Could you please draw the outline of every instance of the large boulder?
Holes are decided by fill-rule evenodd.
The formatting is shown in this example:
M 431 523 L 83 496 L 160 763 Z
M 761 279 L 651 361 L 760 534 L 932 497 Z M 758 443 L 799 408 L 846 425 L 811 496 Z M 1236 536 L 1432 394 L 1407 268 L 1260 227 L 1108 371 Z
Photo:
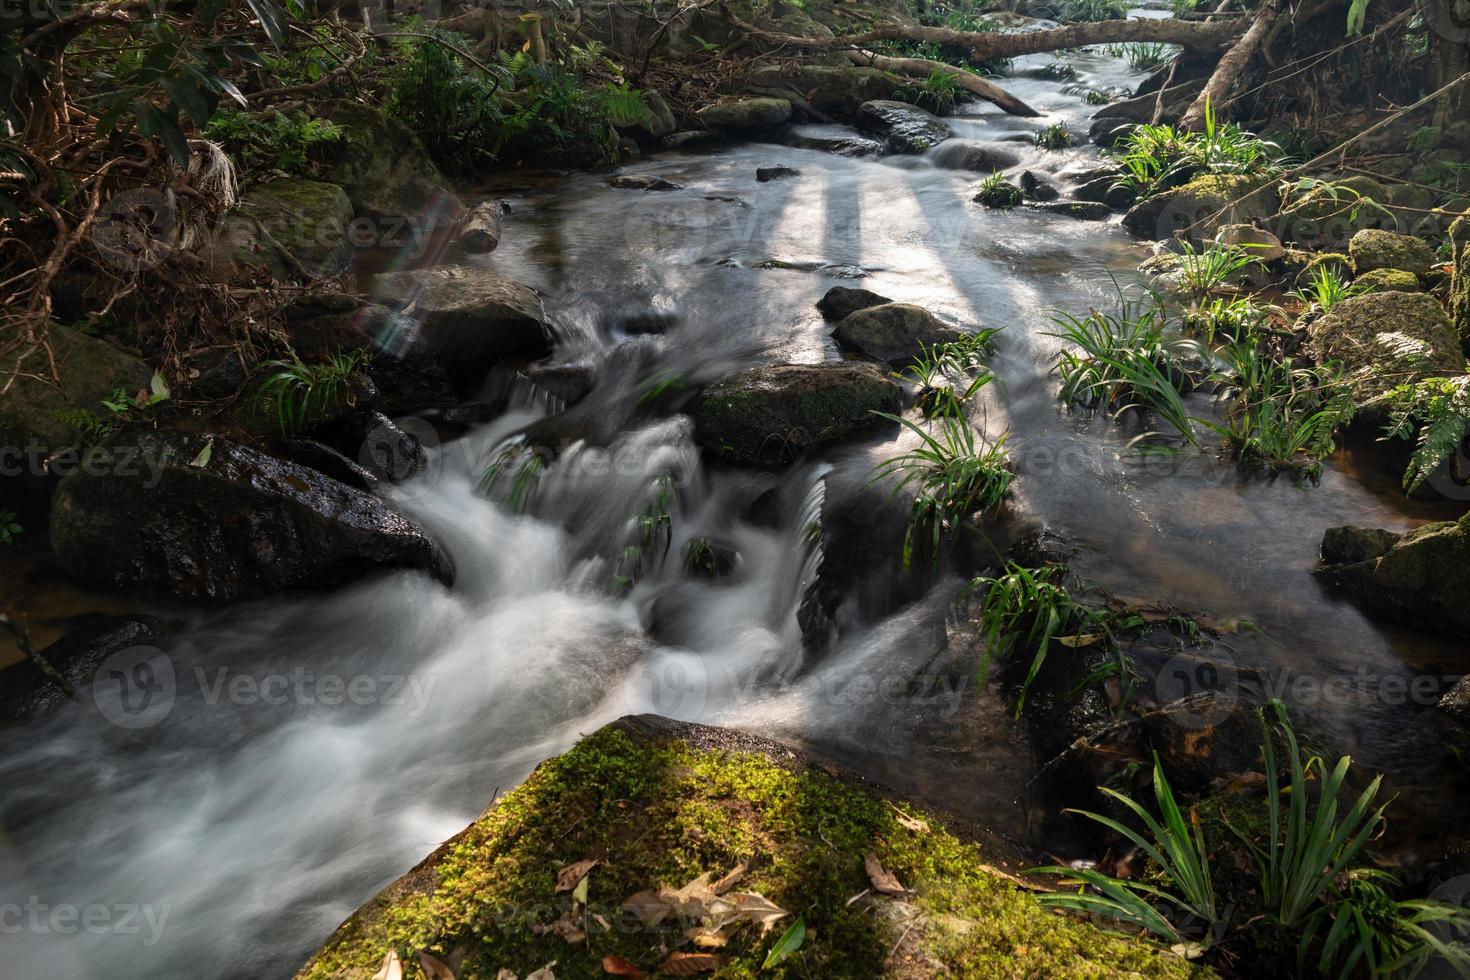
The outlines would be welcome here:
M 860 310 L 889 303 L 893 300 L 867 289 L 851 287 L 835 286 L 828 290 L 816 305 L 824 319 L 831 321 L 840 321 Z
M 336 184 L 287 176 L 256 185 L 242 195 L 231 235 L 235 239 L 234 257 L 245 264 L 260 264 L 282 280 L 299 279 L 298 266 L 313 278 L 340 275 L 350 265 L 355 248 L 351 235 L 355 209 L 345 190 Z M 281 250 L 290 258 L 283 260 Z
M 776 98 L 754 98 L 708 106 L 696 113 L 700 121 L 709 128 L 740 135 L 750 135 L 768 131 L 784 124 L 791 118 L 792 106 L 788 100 Z
M 421 323 L 428 338 L 441 351 L 457 376 L 478 380 L 495 361 L 512 356 L 540 357 L 550 349 L 552 337 L 539 296 L 529 287 L 492 271 L 466 266 L 440 266 L 435 268 L 381 274 L 373 278 L 372 295 L 387 307 L 404 310 L 412 306 L 412 315 Z
M 1270 216 L 1274 211 L 1274 195 L 1263 187 L 1259 178 L 1242 175 L 1203 175 L 1177 188 L 1158 193 L 1134 205 L 1124 217 L 1123 224 L 1128 231 L 1141 238 L 1163 240 L 1185 233 L 1194 243 L 1209 240 L 1224 226 L 1250 223 Z
M 1465 354 L 1442 306 L 1431 295 L 1396 291 L 1371 293 L 1342 300 L 1308 326 L 1310 350 L 1319 362 L 1334 362 L 1342 368 L 1359 405 L 1375 400 L 1397 386 L 1428 377 L 1461 374 L 1466 370 Z
M 791 461 L 809 448 L 842 439 L 883 422 L 874 412 L 896 413 L 901 410 L 900 389 L 875 366 L 862 364 L 787 365 L 750 369 L 725 377 L 704 389 L 693 406 L 697 442 L 728 461 L 749 465 L 777 465 Z
M 373 354 L 363 369 L 379 392 L 381 409 L 389 415 L 401 415 L 428 409 L 446 409 L 457 402 L 457 389 L 445 359 L 425 334 L 424 327 L 410 316 L 344 293 L 316 293 L 300 298 L 285 309 L 285 330 L 295 351 L 310 363 L 328 355 L 363 347 Z
M 1420 277 L 1426 275 L 1435 263 L 1434 251 L 1422 239 L 1381 229 L 1368 228 L 1356 232 L 1349 241 L 1348 248 L 1355 274 L 1359 276 L 1377 270 L 1403 270 Z
M 620 131 L 626 133 L 642 144 L 656 145 L 676 131 L 678 126 L 676 118 L 665 100 L 657 91 L 644 90 L 643 99 L 648 111 L 647 115 L 627 125 L 618 127 Z
M 423 569 L 445 582 L 453 578 L 449 560 L 421 528 L 370 496 L 305 467 L 275 459 L 217 436 L 146 432 L 131 440 L 117 440 L 96 451 L 89 465 L 60 481 L 49 522 L 52 551 L 59 565 L 74 580 L 89 585 L 197 600 L 241 601 L 288 589 L 333 587 L 382 567 Z
M 60 380 L 60 387 L 28 375 L 45 372 L 44 354 L 34 354 L 25 363 L 28 374 L 17 376 L 9 391 L 0 396 L 0 445 L 28 454 L 33 447 L 40 456 L 74 443 L 78 436 L 76 421 L 88 413 L 106 415 L 102 401 L 120 389 L 130 396 L 148 387 L 152 372 L 144 362 L 102 340 L 55 324 L 47 332 Z M 9 377 L 15 368 L 15 354 L 0 362 L 0 377 Z
M 934 165 L 944 169 L 973 171 L 986 174 L 1007 169 L 1020 164 L 1020 154 L 1001 144 L 969 140 L 952 139 L 945 142 L 933 154 Z
M 1404 533 L 1357 527 L 1338 527 L 1327 530 L 1322 547 L 1323 566 L 1318 573 L 1324 580 L 1366 606 L 1415 624 L 1428 624 L 1461 636 L 1470 636 L 1470 513 L 1456 521 L 1431 523 Z
M 407 126 L 381 110 L 358 101 L 334 100 L 321 105 L 317 111 L 344 129 L 340 149 L 324 172 L 324 179 L 343 187 L 359 215 L 392 220 L 425 220 L 428 215 L 453 220 L 464 208 L 414 133 Z
M 927 111 L 908 103 L 891 100 L 873 100 L 862 104 L 858 109 L 856 122 L 859 129 L 884 140 L 892 152 L 905 154 L 922 153 L 948 139 L 950 135 L 949 127 Z
M 161 643 L 178 628 L 178 623 L 152 616 L 103 616 L 78 627 L 40 652 L 40 657 L 75 693 L 91 683 L 98 669 L 109 657 L 133 647 Z M 24 720 L 44 713 L 68 701 L 67 690 L 33 660 L 27 659 L 0 670 L 0 725 Z
M 920 307 L 901 303 L 886 303 L 856 311 L 843 319 L 834 330 L 833 337 L 841 346 L 855 350 L 871 358 L 900 366 L 923 353 L 923 347 L 952 342 L 963 338 L 963 332 Z

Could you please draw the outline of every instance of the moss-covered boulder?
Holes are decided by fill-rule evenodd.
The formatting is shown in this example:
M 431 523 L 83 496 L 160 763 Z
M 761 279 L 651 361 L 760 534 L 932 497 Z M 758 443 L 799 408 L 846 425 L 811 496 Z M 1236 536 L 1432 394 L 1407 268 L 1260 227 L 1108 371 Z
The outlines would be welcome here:
M 1307 190 L 1290 194 L 1272 227 L 1283 241 L 1296 242 L 1317 249 L 1345 249 L 1352 236 L 1361 229 L 1394 224 L 1395 218 L 1384 209 L 1391 195 L 1383 185 L 1368 177 L 1352 176 L 1313 186 Z
M 315 110 L 343 128 L 341 147 L 331 163 L 324 168 L 323 179 L 343 186 L 355 210 L 364 216 L 393 220 L 454 220 L 463 210 L 463 206 L 413 131 L 381 110 L 357 101 L 333 100 Z
M 1353 284 L 1365 291 L 1389 292 L 1393 291 L 1406 292 L 1424 292 L 1424 287 L 1418 277 L 1411 272 L 1396 268 L 1372 270 L 1356 277 Z
M 1398 385 L 1433 376 L 1464 374 L 1466 364 L 1464 352 L 1443 308 L 1433 297 L 1423 293 L 1377 292 L 1353 297 L 1337 304 L 1309 325 L 1310 349 L 1319 362 L 1336 362 L 1344 371 L 1359 405 L 1375 400 Z
M 755 736 L 641 716 L 614 722 L 538 768 L 525 783 L 350 917 L 297 974 L 298 980 L 369 980 L 389 956 L 414 965 L 425 952 L 459 977 L 526 976 L 554 961 L 557 978 L 594 978 L 608 975 L 691 975 L 694 969 L 719 977 L 1046 977 L 1182 977 L 1210 975 L 1160 947 L 1043 908 L 985 847 L 960 841 L 934 816 L 877 795 L 846 774 Z M 698 949 L 690 936 L 709 933 L 715 907 L 763 908 L 770 924 L 764 928 L 745 915 L 720 933 L 723 945 Z M 806 933 L 798 952 L 766 968 L 767 953 L 799 917 Z M 887 896 L 874 888 L 872 875 L 888 872 L 907 891 Z M 658 897 L 687 885 L 676 914 Z
M 1430 523 L 1402 534 L 1360 527 L 1331 528 L 1325 535 L 1322 548 L 1323 567 L 1318 572 L 1323 579 L 1368 607 L 1419 625 L 1428 624 L 1461 636 L 1470 636 L 1470 513 L 1456 521 Z
M 857 111 L 856 124 L 860 130 L 884 140 L 891 152 L 902 154 L 915 154 L 924 152 L 948 139 L 951 134 L 949 127 L 924 109 L 905 102 L 890 100 L 874 100 L 862 104 Z
M 884 361 L 899 367 L 924 353 L 924 348 L 960 340 L 964 335 L 960 329 L 943 321 L 921 307 L 900 303 L 887 303 L 855 311 L 839 322 L 832 335 L 839 345 L 879 361 Z
M 347 194 L 339 185 L 302 178 L 288 177 L 272 180 L 252 187 L 241 198 L 238 211 L 243 220 L 244 239 L 236 245 L 235 258 L 245 264 L 260 264 L 284 281 L 299 278 L 300 270 L 313 277 L 335 276 L 347 270 L 355 249 L 351 234 L 355 210 Z M 290 259 L 282 260 L 279 251 L 284 251 Z
M 1450 299 L 1450 311 L 1453 323 L 1465 350 L 1470 354 L 1470 214 L 1459 218 L 1450 226 L 1449 235 L 1454 253 Z
M 1349 241 L 1348 249 L 1356 275 L 1360 276 L 1368 272 L 1383 269 L 1403 270 L 1420 277 L 1424 276 L 1435 263 L 1434 253 L 1424 241 L 1416 237 L 1379 229 L 1370 229 L 1357 231 Z
M 20 376 L 0 400 L 0 444 L 28 454 L 34 445 L 38 458 L 75 442 L 78 436 L 78 422 L 89 416 L 105 416 L 109 412 L 101 403 L 120 389 L 129 397 L 148 387 L 152 372 L 144 362 L 106 342 L 67 328 L 52 324 L 48 334 L 60 379 L 60 387 L 34 376 Z M 35 353 L 23 364 L 28 375 L 44 375 L 47 370 L 44 353 Z M 9 377 L 15 368 L 17 354 L 0 361 L 0 377 Z
M 753 135 L 773 129 L 784 124 L 791 118 L 792 106 L 788 100 L 776 98 L 756 98 L 740 100 L 708 106 L 700 110 L 697 115 L 701 123 L 710 128 L 738 135 Z
M 552 338 L 539 295 L 528 286 L 489 270 L 468 266 L 440 266 L 427 269 L 381 274 L 373 278 L 371 296 L 381 304 L 401 311 L 412 307 L 412 314 L 422 325 L 425 335 L 443 355 L 457 377 L 476 381 L 499 359 L 514 356 L 538 356 L 548 351 Z
M 1196 242 L 1209 241 L 1223 225 L 1248 224 L 1274 214 L 1274 196 L 1259 178 L 1242 175 L 1203 175 L 1177 188 L 1156 194 L 1134 205 L 1124 217 L 1123 224 L 1128 231 L 1141 238 L 1160 240 L 1169 239 L 1181 234 Z
M 789 462 L 813 446 L 838 441 L 883 422 L 874 412 L 898 413 L 901 404 L 899 388 L 874 365 L 839 364 L 835 365 L 780 365 L 740 371 L 706 387 L 693 406 L 696 442 L 728 461 L 749 465 L 777 465 Z

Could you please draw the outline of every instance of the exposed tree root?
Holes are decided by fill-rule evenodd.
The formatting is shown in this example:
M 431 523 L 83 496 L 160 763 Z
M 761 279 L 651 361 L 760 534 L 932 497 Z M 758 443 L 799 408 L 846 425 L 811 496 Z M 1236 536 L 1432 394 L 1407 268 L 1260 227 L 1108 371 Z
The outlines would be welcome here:
M 936 70 L 952 73 L 960 87 L 980 98 L 993 103 L 1009 114 L 1028 117 L 1036 117 L 1044 115 L 1019 99 L 975 73 L 941 62 L 919 58 L 906 58 L 882 56 L 868 51 L 850 51 L 847 56 L 857 65 L 870 66 L 900 74 L 924 77 Z
M 1204 87 L 1182 117 L 1181 127 L 1198 132 L 1203 128 L 1207 106 L 1218 110 L 1228 103 L 1230 88 L 1243 76 L 1247 67 L 1267 36 L 1276 18 L 1278 8 L 1276 0 L 1270 0 L 1260 8 L 1247 31 L 1224 55 Z

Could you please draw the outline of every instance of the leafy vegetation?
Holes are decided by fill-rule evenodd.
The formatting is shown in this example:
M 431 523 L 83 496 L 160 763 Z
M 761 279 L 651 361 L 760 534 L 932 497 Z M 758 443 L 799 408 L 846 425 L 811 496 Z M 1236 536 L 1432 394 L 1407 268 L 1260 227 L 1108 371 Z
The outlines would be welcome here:
M 1038 148 L 1051 150 L 1062 149 L 1075 145 L 1075 139 L 1064 122 L 1056 122 L 1048 125 L 1039 130 L 1035 136 L 1035 143 Z
M 1202 298 L 1227 284 L 1232 278 L 1252 264 L 1253 259 L 1247 250 L 1236 246 L 1211 244 L 1197 250 L 1189 241 L 1180 241 L 1178 255 L 1181 275 L 1186 286 L 1196 298 Z
M 1126 18 L 1128 7 L 1126 0 L 1060 0 L 1057 7 L 1057 19 L 1064 21 L 1084 21 L 1091 22 Z
M 479 483 L 480 492 L 489 495 L 505 485 L 505 500 L 513 513 L 525 513 L 532 501 L 548 463 L 546 452 L 539 447 L 530 446 L 518 439 L 505 445 L 482 474 Z
M 1470 430 L 1470 375 L 1448 378 L 1431 378 L 1413 384 L 1399 385 L 1389 395 L 1390 421 L 1385 430 L 1385 438 L 1413 439 L 1416 447 L 1402 479 L 1406 491 L 1415 491 L 1445 460 L 1458 458 Z
M 1214 343 L 1218 337 L 1230 341 L 1245 341 L 1254 338 L 1261 332 L 1269 328 L 1275 316 L 1284 314 L 1276 307 L 1262 305 L 1247 297 L 1216 297 L 1197 304 L 1183 314 L 1185 326 L 1192 331 L 1203 336 L 1206 343 Z
M 340 144 L 343 132 L 342 128 L 331 121 L 315 117 L 299 110 L 289 113 L 272 110 L 260 113 L 229 111 L 214 116 L 204 130 L 204 136 L 221 143 L 243 169 L 270 168 L 294 175 L 308 174 L 325 151 Z
M 18 522 L 17 515 L 13 512 L 6 510 L 0 510 L 0 545 L 11 545 L 18 536 L 25 530 Z
M 988 208 L 1009 209 L 1017 206 L 1023 201 L 1023 194 L 1020 188 L 1009 182 L 1004 173 L 995 172 L 981 181 L 974 199 Z
M 266 375 L 255 391 L 254 399 L 257 410 L 270 418 L 282 434 L 292 434 L 303 430 L 310 422 L 331 410 L 351 402 L 353 386 L 360 380 L 362 369 L 372 356 L 368 350 L 359 348 L 326 356 L 319 364 L 307 364 L 293 351 L 288 358 L 267 361 L 261 366 Z
M 1121 182 L 1144 197 L 1182 184 L 1202 174 L 1270 175 L 1282 168 L 1286 156 L 1280 147 L 1255 135 L 1230 122 L 1220 122 L 1211 104 L 1206 104 L 1203 130 L 1198 133 L 1164 124 L 1143 124 L 1129 131 L 1112 151 L 1122 173 Z
M 1305 283 L 1293 292 L 1293 296 L 1301 302 L 1313 305 L 1325 312 L 1347 299 L 1362 293 L 1362 289 L 1349 283 L 1343 269 L 1334 263 L 1322 262 L 1307 271 Z
M 993 375 L 981 370 L 970 378 L 970 372 L 982 367 L 982 360 L 991 350 L 994 338 L 1000 328 L 984 328 L 958 341 L 930 346 L 921 344 L 921 353 L 901 372 L 895 372 L 895 378 L 915 384 L 920 390 L 919 407 L 927 419 L 942 415 L 961 418 L 965 406 L 972 397 L 993 380 Z M 956 385 L 951 379 L 959 379 L 961 383 Z

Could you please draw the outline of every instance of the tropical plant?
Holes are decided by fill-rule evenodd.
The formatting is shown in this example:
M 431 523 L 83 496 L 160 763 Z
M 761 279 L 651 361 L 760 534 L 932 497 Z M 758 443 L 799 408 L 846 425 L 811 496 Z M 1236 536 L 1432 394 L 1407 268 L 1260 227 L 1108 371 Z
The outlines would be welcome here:
M 999 332 L 999 328 L 984 328 L 957 341 L 932 345 L 919 344 L 921 351 L 902 372 L 895 373 L 895 378 L 913 383 L 920 389 L 919 405 L 927 418 L 945 414 L 960 417 L 968 400 L 994 379 L 990 373 L 981 371 L 972 378 L 967 378 L 968 372 L 981 366 L 983 357 L 990 352 L 994 336 Z M 951 375 L 965 380 L 963 387 L 951 383 Z
M 1075 139 L 1065 123 L 1057 122 L 1047 125 L 1038 131 L 1035 136 L 1035 144 L 1038 148 L 1050 150 L 1063 149 L 1075 145 Z
M 682 550 L 683 563 L 686 573 L 695 576 L 710 578 L 715 577 L 717 569 L 716 553 L 709 537 L 703 536 L 687 541 Z
M 978 188 L 974 200 L 989 208 L 1005 209 L 1014 208 L 1022 202 L 1023 196 L 1021 189 L 1008 181 L 1003 173 L 993 172 L 990 176 L 983 179 Z
M 1315 305 L 1324 312 L 1329 310 L 1342 301 L 1364 292 L 1362 287 L 1348 282 L 1343 269 L 1333 262 L 1320 262 L 1308 272 L 1306 282 L 1292 293 L 1293 297 L 1304 303 Z
M 895 476 L 898 480 L 892 491 L 895 496 L 911 486 L 916 490 L 902 549 L 903 567 L 910 568 L 917 536 L 927 528 L 931 547 L 931 562 L 937 563 L 941 539 L 972 513 L 997 506 L 1007 497 L 1013 476 L 1008 467 L 1009 456 L 1005 448 L 1006 435 L 991 443 L 978 435 L 967 419 L 945 415 L 938 418 L 936 434 L 908 419 L 882 412 L 875 414 L 901 425 L 917 435 L 921 443 L 914 449 L 877 464 L 870 485 Z
M 1174 187 L 1202 174 L 1268 175 L 1281 169 L 1286 155 L 1279 146 L 1233 124 L 1219 120 L 1211 103 L 1206 102 L 1202 131 L 1197 133 L 1167 125 L 1144 124 L 1134 128 L 1124 135 L 1112 151 L 1122 172 L 1120 182 L 1144 196 Z
M 480 492 L 488 495 L 508 481 L 508 492 L 505 499 L 513 513 L 524 513 L 530 505 L 547 465 L 547 455 L 540 447 L 530 446 L 517 439 L 505 445 L 482 474 L 479 484 Z
M 292 350 L 289 358 L 267 361 L 261 366 L 268 373 L 255 391 L 254 399 L 257 410 L 271 417 L 281 433 L 290 434 L 299 431 L 313 419 L 313 411 L 319 415 L 336 406 L 351 403 L 353 387 L 371 356 L 365 348 L 327 355 L 319 364 L 307 364 Z
M 1206 343 L 1214 343 L 1219 336 L 1231 341 L 1248 341 L 1269 327 L 1274 316 L 1282 312 L 1274 306 L 1263 306 L 1246 297 L 1217 297 L 1198 304 L 1184 314 L 1184 323 L 1187 328 L 1203 336 Z
M 1168 884 L 1168 890 L 1140 880 L 1121 880 L 1094 869 L 1047 867 L 1032 872 L 1059 874 L 1084 886 L 1077 892 L 1049 892 L 1038 896 L 1042 905 L 1087 913 L 1096 913 L 1146 929 L 1171 944 L 1189 943 L 1196 951 L 1206 949 L 1215 939 L 1223 918 L 1217 900 L 1202 823 L 1192 807 L 1187 818 L 1177 803 L 1157 754 L 1154 756 L 1152 783 L 1159 818 L 1128 796 L 1106 786 L 1098 790 L 1131 812 L 1145 828 L 1147 836 L 1110 817 L 1085 810 L 1071 810 L 1121 835 L 1149 858 Z M 1163 914 L 1157 905 L 1163 904 L 1186 913 L 1194 920 L 1188 938 L 1178 925 Z
M 958 101 L 960 90 L 958 82 L 958 72 L 935 68 L 928 75 L 919 94 L 919 104 L 941 115 L 947 114 L 953 110 Z
M 1136 42 L 1123 45 L 1116 55 L 1122 57 L 1134 72 L 1142 73 L 1153 72 L 1167 64 L 1174 57 L 1174 51 L 1169 45 L 1162 43 L 1146 43 Z
M 977 578 L 970 583 L 966 595 L 979 594 L 981 599 L 977 620 L 986 642 L 986 649 L 979 668 L 980 683 L 984 683 L 992 661 L 1006 662 L 1029 654 L 1030 660 L 1018 690 L 1015 713 L 1018 718 L 1024 707 L 1027 694 L 1054 642 L 1075 648 L 1097 642 L 1106 632 L 1106 614 L 1075 601 L 1063 583 L 1066 573 L 1065 565 L 1053 565 L 1031 569 L 1009 561 L 1000 576 Z
M 1186 286 L 1199 299 L 1222 287 L 1234 276 L 1250 265 L 1253 260 L 1247 250 L 1236 246 L 1211 244 L 1197 250 L 1190 241 L 1184 240 L 1179 243 L 1180 250 L 1178 254 L 1180 274 Z
M 1389 395 L 1390 419 L 1383 438 L 1415 439 L 1415 449 L 1403 477 L 1405 491 L 1414 491 L 1447 459 L 1457 458 L 1470 431 L 1470 376 L 1461 375 L 1453 378 L 1430 378 L 1413 384 L 1399 385 Z
M 308 173 L 311 164 L 325 149 L 340 144 L 344 130 L 340 126 L 328 120 L 311 116 L 302 110 L 289 113 L 273 110 L 264 113 L 226 112 L 214 116 L 204 130 L 205 137 L 220 142 L 245 169 L 266 167 L 292 174 Z
M 1416 976 L 1432 961 L 1451 967 L 1460 977 L 1470 977 L 1470 948 L 1462 942 L 1448 940 L 1446 936 L 1461 936 L 1470 925 L 1470 912 L 1454 905 L 1427 899 L 1396 900 L 1391 892 L 1401 884 L 1393 874 L 1373 868 L 1355 868 L 1342 874 L 1332 888 L 1332 896 L 1310 915 L 1301 940 L 1301 966 L 1310 970 L 1314 956 L 1318 974 L 1343 978 L 1361 974 L 1376 980 Z

